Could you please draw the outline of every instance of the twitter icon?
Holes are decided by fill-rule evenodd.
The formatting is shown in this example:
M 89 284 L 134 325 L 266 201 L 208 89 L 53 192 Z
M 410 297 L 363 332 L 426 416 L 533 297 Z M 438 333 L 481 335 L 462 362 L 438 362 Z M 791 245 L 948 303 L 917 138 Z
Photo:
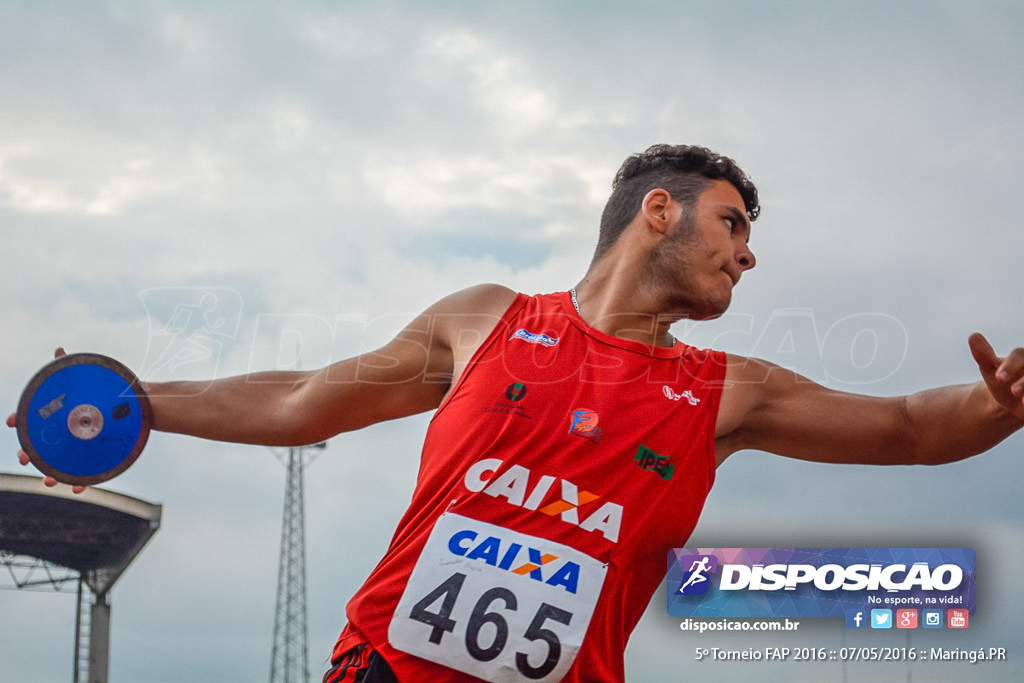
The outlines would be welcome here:
M 871 609 L 871 627 L 877 629 L 892 629 L 892 611 L 889 609 Z

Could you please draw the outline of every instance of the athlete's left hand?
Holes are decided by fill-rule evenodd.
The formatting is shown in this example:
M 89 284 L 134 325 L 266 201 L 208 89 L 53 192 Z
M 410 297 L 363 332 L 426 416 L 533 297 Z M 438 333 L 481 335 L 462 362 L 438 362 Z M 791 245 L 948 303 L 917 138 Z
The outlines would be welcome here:
M 18 459 L 21 465 L 26 466 L 30 464 L 30 457 L 22 450 L 18 450 Z M 58 485 L 58 481 L 50 476 L 44 476 L 44 484 L 48 487 L 54 487 Z M 11 428 L 16 428 L 16 413 L 12 413 L 6 420 L 6 425 Z M 76 494 L 80 493 L 85 490 L 85 486 L 76 485 L 72 487 L 72 492 Z
M 972 354 L 979 367 L 983 379 L 991 395 L 1006 411 L 1024 421 L 1024 349 L 1020 348 L 1013 349 L 1005 358 L 998 357 L 987 339 L 979 333 L 975 333 L 968 339 Z

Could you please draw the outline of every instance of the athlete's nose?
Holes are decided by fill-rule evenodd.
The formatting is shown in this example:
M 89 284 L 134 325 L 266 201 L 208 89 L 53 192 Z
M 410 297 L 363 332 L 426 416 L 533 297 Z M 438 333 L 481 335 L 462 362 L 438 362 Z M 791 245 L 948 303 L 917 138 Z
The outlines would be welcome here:
M 756 263 L 756 259 L 753 253 L 750 249 L 748 245 L 744 243 L 743 247 L 736 253 L 736 260 L 742 271 L 746 271 L 755 267 Z

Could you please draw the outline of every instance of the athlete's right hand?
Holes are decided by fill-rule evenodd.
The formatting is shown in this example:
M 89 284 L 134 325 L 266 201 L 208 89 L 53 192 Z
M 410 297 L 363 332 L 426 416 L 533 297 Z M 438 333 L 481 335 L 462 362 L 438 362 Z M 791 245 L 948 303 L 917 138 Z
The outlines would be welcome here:
M 18 454 L 19 463 L 24 466 L 29 465 L 31 461 L 27 453 L 19 449 Z M 6 420 L 6 425 L 10 428 L 16 428 L 17 424 L 16 417 L 16 413 L 12 413 Z M 44 484 L 48 487 L 53 487 L 57 486 L 59 482 L 51 476 L 44 476 Z M 76 494 L 83 492 L 86 487 L 84 486 L 76 485 L 72 487 L 72 492 Z M 62 356 L 66 355 L 66 351 L 59 347 L 54 354 L 54 358 L 58 358 Z

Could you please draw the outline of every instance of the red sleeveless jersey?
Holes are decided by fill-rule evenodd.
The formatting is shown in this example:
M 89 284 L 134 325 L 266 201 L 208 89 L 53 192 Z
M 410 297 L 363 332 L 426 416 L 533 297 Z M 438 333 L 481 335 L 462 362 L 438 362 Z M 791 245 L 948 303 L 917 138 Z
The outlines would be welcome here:
M 574 310 L 568 292 L 531 297 L 518 295 L 435 414 L 425 438 L 417 487 L 386 555 L 348 605 L 349 623 L 334 653 L 365 639 L 386 658 L 400 681 L 619 681 L 624 678 L 623 653 L 629 636 L 665 574 L 668 549 L 683 546 L 694 527 L 715 476 L 714 429 L 726 366 L 722 352 L 698 350 L 679 343 L 668 349 L 620 339 L 592 329 Z

